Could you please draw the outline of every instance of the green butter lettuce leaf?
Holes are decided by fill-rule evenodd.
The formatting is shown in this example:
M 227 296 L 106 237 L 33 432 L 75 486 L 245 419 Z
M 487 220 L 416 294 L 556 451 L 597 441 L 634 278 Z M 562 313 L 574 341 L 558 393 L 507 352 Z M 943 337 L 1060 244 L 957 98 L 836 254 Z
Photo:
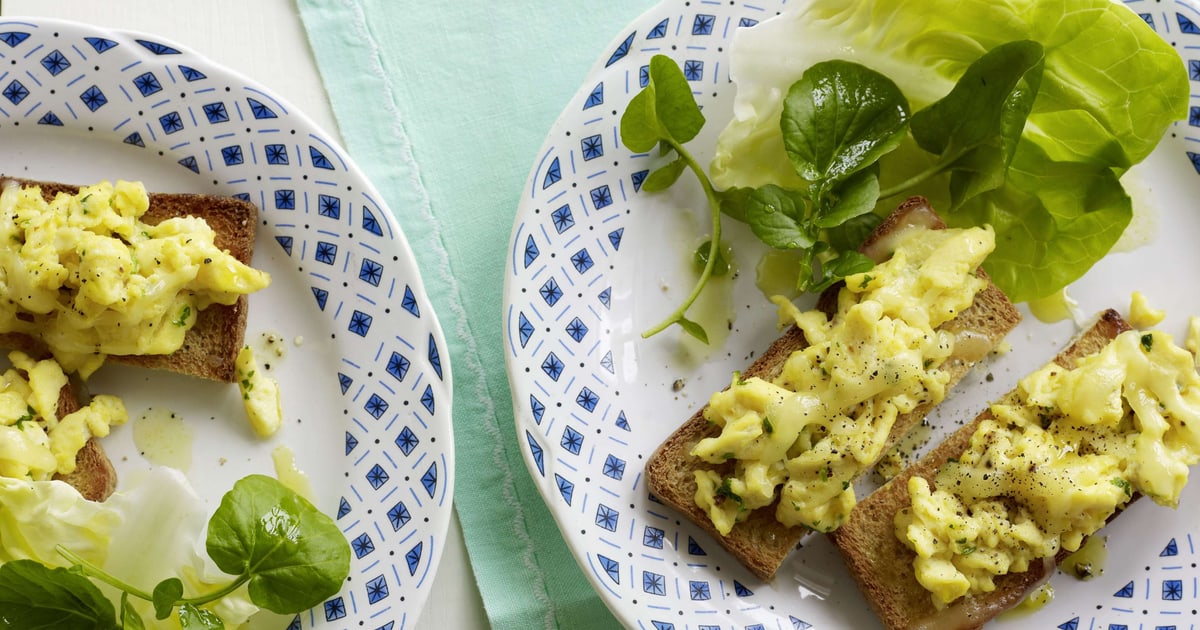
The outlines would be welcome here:
M 1111 168 L 1086 163 L 1053 161 L 1036 143 L 1022 143 L 1009 168 L 1006 186 L 974 197 L 947 218 L 948 224 L 958 227 L 991 224 L 996 232 L 996 247 L 983 266 L 995 284 L 1003 289 L 1013 302 L 1022 302 L 1048 295 L 1079 278 L 1116 243 L 1132 218 L 1132 203 Z
M 1017 40 L 1034 40 L 1044 48 L 1044 68 L 1038 91 L 1019 143 L 1035 147 L 1014 160 L 1006 182 L 977 199 L 960 191 L 952 196 L 961 207 L 950 206 L 950 176 L 943 175 L 904 193 L 927 195 L 952 225 L 994 217 L 997 236 L 997 284 L 1017 301 L 1047 295 L 1079 276 L 1106 253 L 1129 219 L 1107 224 L 1129 201 L 1118 203 L 1119 186 L 1108 185 L 1153 150 L 1171 123 L 1187 115 L 1189 89 L 1187 71 L 1179 55 L 1130 9 L 1112 0 L 808 0 L 795 8 L 736 34 L 731 48 L 731 74 L 737 86 L 732 119 L 720 135 L 710 169 L 713 183 L 720 189 L 774 185 L 803 190 L 808 184 L 791 167 L 779 127 L 783 97 L 810 65 L 832 59 L 854 61 L 886 75 L 899 86 L 916 113 L 948 94 L 969 65 L 988 51 Z M 880 162 L 880 187 L 889 190 L 929 164 L 911 137 Z M 883 199 L 876 213 L 887 213 L 897 198 Z M 1036 212 L 1003 204 L 1034 201 Z M 1052 184 L 1077 196 L 1041 190 Z M 1033 164 L 1052 165 L 1042 173 Z

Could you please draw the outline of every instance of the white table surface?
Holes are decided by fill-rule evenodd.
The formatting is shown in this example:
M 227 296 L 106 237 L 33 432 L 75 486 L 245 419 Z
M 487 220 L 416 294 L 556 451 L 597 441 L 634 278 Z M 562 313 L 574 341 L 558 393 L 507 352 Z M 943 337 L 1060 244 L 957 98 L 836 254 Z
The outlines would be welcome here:
M 177 42 L 258 82 L 303 111 L 332 138 L 341 138 L 321 81 L 294 0 L 107 0 L 2 0 L 0 12 L 4 17 L 24 15 L 69 19 L 112 28 L 143 32 Z M 452 519 L 445 547 L 430 596 L 415 626 L 418 630 L 450 628 L 466 630 L 489 627 L 469 563 L 457 518 Z

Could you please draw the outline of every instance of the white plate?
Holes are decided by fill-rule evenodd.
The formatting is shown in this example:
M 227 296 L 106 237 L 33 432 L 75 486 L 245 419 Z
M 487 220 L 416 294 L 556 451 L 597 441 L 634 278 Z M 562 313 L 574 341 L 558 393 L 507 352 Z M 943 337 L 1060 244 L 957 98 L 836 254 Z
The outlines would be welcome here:
M 877 623 L 828 541 L 815 536 L 789 558 L 773 582 L 758 581 L 706 534 L 646 495 L 642 466 L 657 445 L 775 337 L 775 314 L 754 285 L 754 266 L 761 250 L 739 225 L 725 221 L 742 273 L 733 283 L 710 288 L 715 302 L 736 305 L 698 308 L 712 318 L 734 317 L 733 329 L 711 349 L 698 345 L 675 329 L 646 341 L 639 334 L 671 311 L 691 287 L 689 256 L 708 231 L 699 187 L 679 184 L 666 194 L 638 195 L 638 186 L 657 156 L 632 154 L 619 143 L 618 121 L 630 98 L 641 88 L 645 66 L 655 52 L 670 55 L 681 64 L 709 122 L 690 148 L 707 164 L 718 131 L 730 117 L 734 88 L 728 77 L 728 41 L 736 29 L 776 15 L 786 2 L 695 2 L 666 0 L 620 31 L 551 130 L 523 192 L 512 235 L 505 290 L 507 360 L 519 437 L 528 467 L 570 547 L 594 587 L 625 625 L 643 628 L 821 628 L 874 627 Z M 1175 512 L 1142 500 L 1107 529 L 1108 557 L 1103 575 L 1085 583 L 1059 574 L 1054 578 L 1055 600 L 1033 615 L 995 621 L 996 627 L 1119 628 L 1195 627 L 1200 601 L 1195 515 L 1200 486 L 1192 484 Z M 1181 337 L 1187 316 L 1200 313 L 1194 277 L 1200 266 L 1200 216 L 1193 201 L 1200 190 L 1200 133 L 1186 121 L 1176 125 L 1153 156 L 1126 179 L 1147 230 L 1158 228 L 1151 245 L 1108 256 L 1070 290 L 1084 313 L 1127 306 L 1135 288 L 1170 313 L 1162 328 Z M 974 416 L 991 399 L 1010 389 L 1021 375 L 1048 361 L 1076 330 L 1072 323 L 1044 324 L 1029 315 L 1009 339 L 1015 351 L 970 373 L 934 420 L 935 426 Z M 1194 80 L 1200 79 L 1200 14 L 1191 4 L 1137 0 L 1127 3 L 1180 50 Z M 1200 104 L 1194 95 L 1191 124 L 1200 126 Z
M 258 356 L 281 385 L 286 424 L 272 440 L 256 439 L 246 422 L 235 387 L 108 365 L 90 381 L 91 390 L 120 394 L 135 420 L 149 409 L 168 409 L 185 418 L 194 433 L 187 476 L 212 508 L 237 479 L 253 472 L 273 474 L 271 451 L 282 444 L 294 451 L 298 467 L 310 477 L 318 507 L 336 519 L 353 551 L 350 577 L 341 593 L 294 619 L 289 628 L 410 628 L 428 597 L 449 524 L 453 479 L 450 372 L 443 339 L 409 246 L 381 196 L 330 136 L 268 90 L 180 46 L 156 37 L 55 20 L 10 18 L 0 22 L 0 173 L 81 184 L 107 179 L 142 180 L 151 191 L 240 195 L 261 208 L 255 265 L 272 273 L 273 285 L 252 297 L 246 342 L 262 347 L 264 333 L 283 337 L 284 357 Z M 132 442 L 132 421 L 104 441 L 125 484 L 153 466 Z M 186 458 L 167 458 L 180 467 Z

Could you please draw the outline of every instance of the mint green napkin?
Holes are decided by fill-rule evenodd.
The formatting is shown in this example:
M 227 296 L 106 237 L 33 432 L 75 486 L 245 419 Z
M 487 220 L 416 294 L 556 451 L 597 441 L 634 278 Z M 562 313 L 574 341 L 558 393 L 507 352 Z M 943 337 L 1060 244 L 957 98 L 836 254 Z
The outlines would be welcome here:
M 617 626 L 576 565 L 521 460 L 502 350 L 502 292 L 504 263 L 519 194 L 547 131 L 595 64 L 632 20 L 652 5 L 653 0 L 597 0 L 587 3 L 546 0 L 423 2 L 384 0 L 298 0 L 300 11 L 347 148 L 393 209 L 420 264 L 424 280 L 449 344 L 454 384 L 455 500 L 470 557 L 490 620 L 497 628 L 595 628 Z

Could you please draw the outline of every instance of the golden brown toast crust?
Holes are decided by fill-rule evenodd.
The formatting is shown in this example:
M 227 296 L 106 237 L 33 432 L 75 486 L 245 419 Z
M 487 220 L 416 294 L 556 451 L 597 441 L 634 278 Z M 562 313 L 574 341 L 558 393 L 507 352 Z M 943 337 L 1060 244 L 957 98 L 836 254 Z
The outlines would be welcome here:
M 647 462 L 646 473 L 649 492 L 664 503 L 676 509 L 713 536 L 736 558 L 764 581 L 771 579 L 786 557 L 809 531 L 802 527 L 787 527 L 775 520 L 775 505 L 753 511 L 746 520 L 735 525 L 727 536 L 720 535 L 705 512 L 695 504 L 696 484 L 693 473 L 703 464 L 689 454 L 701 439 L 720 435 L 720 427 L 708 424 L 704 417 L 705 405 L 663 442 Z M 983 334 L 992 348 L 1021 321 L 1019 313 L 1003 293 L 990 283 L 978 294 L 972 306 L 941 327 L 953 333 L 968 329 Z M 862 249 L 866 251 L 882 239 L 909 224 L 919 224 L 941 229 L 946 226 L 933 213 L 925 199 L 917 197 L 907 200 L 888 216 L 864 242 Z M 793 352 L 808 346 L 803 333 L 793 325 L 741 374 L 745 377 L 758 376 L 769 381 L 777 376 L 786 360 Z M 888 440 L 889 448 L 918 425 L 933 405 L 925 404 L 897 418 Z M 953 358 L 942 367 L 951 374 L 948 390 L 971 368 L 972 363 Z M 829 288 L 818 299 L 818 308 L 831 315 L 835 308 L 840 284 Z
M 90 438 L 76 456 L 76 470 L 67 475 L 57 474 L 53 478 L 70 484 L 86 499 L 99 502 L 106 500 L 115 490 L 117 483 L 116 473 L 109 459 L 96 438 Z M 69 382 L 60 392 L 57 411 L 58 417 L 62 418 L 82 407 L 74 388 Z
M 234 305 L 212 305 L 198 314 L 196 324 L 188 333 L 181 349 L 169 355 L 109 356 L 112 361 L 227 382 L 235 382 L 235 358 L 244 341 L 248 299 L 242 295 Z M 216 233 L 215 244 L 245 264 L 250 264 L 253 254 L 256 229 L 257 208 L 250 203 L 231 197 L 190 194 L 149 193 L 149 208 L 142 218 L 143 222 L 153 225 L 169 218 L 189 215 L 203 218 Z M 19 349 L 35 355 L 46 356 L 45 348 L 37 341 L 20 334 L 0 334 L 0 346 Z M 44 199 L 51 200 L 59 191 L 75 195 L 80 187 L 65 184 L 9 178 L 2 181 L 15 181 L 23 186 L 40 185 Z
M 886 627 L 892 629 L 913 628 L 936 613 L 929 593 L 916 580 L 913 565 L 915 554 L 895 536 L 893 523 L 896 512 L 910 504 L 907 488 L 908 480 L 916 474 L 932 482 L 941 465 L 965 451 L 978 425 L 992 414 L 987 410 L 951 435 L 921 459 L 858 504 L 845 524 L 830 535 L 865 597 Z M 996 591 L 967 598 L 970 611 L 962 610 L 962 623 L 937 628 L 974 628 L 982 625 L 999 612 L 1020 602 L 1030 588 L 1048 575 L 1048 567 L 1040 564 L 1023 573 L 1004 575 L 996 578 Z M 1101 314 L 1096 322 L 1055 358 L 1055 362 L 1069 370 L 1079 358 L 1096 353 L 1129 327 L 1116 311 L 1109 310 Z M 998 402 L 1010 401 L 1015 394 L 1011 392 Z

